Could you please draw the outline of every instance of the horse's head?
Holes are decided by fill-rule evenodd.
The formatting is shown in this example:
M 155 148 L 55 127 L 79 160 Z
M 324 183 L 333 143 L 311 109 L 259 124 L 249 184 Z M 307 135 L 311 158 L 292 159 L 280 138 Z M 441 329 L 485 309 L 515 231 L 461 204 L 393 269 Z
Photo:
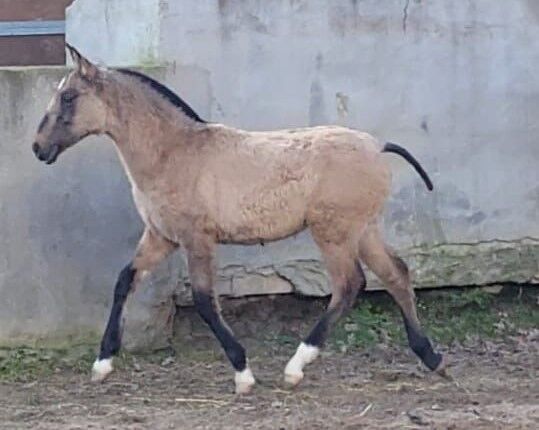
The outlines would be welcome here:
M 103 85 L 104 72 L 85 58 L 75 49 L 69 45 L 67 46 L 76 68 L 61 81 L 56 92 L 49 103 L 45 114 L 39 125 L 32 149 L 38 159 L 48 164 L 55 162 L 59 154 L 85 137 L 92 134 L 98 134 L 104 131 L 107 109 L 100 95 Z

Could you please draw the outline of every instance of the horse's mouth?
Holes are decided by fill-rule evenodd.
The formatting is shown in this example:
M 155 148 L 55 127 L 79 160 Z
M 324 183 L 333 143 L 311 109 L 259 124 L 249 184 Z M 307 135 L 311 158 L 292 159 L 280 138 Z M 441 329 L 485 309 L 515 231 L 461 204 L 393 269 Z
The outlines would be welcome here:
M 47 157 L 44 161 L 47 165 L 53 164 L 57 159 L 61 151 L 61 149 L 59 145 L 55 144 L 51 148 Z
M 53 164 L 57 159 L 62 150 L 61 146 L 59 144 L 55 144 L 51 145 L 47 151 L 40 149 L 38 145 L 35 143 L 33 149 L 36 156 L 39 160 L 44 162 L 48 165 Z

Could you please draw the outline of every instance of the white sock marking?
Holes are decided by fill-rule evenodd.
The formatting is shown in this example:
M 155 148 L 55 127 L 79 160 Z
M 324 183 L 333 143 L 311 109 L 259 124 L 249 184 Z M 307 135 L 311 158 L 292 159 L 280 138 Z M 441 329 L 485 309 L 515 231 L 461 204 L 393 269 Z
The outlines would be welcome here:
M 252 373 L 249 367 L 246 367 L 243 371 L 235 373 L 235 378 L 236 394 L 244 394 L 248 393 L 256 382 Z
M 113 370 L 112 362 L 112 358 L 108 358 L 106 359 L 96 359 L 92 367 L 92 375 L 91 380 L 95 382 L 99 382 L 104 380 Z
M 303 368 L 315 360 L 319 354 L 319 347 L 308 345 L 302 342 L 298 347 L 294 355 L 287 364 L 285 370 L 285 378 L 286 382 L 296 385 L 298 383 L 303 379 Z

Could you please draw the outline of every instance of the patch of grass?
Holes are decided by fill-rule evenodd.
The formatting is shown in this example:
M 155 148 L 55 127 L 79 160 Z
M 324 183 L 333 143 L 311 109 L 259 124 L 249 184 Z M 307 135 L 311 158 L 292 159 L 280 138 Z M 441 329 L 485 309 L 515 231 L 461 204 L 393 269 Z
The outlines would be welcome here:
M 70 349 L 50 349 L 40 348 L 38 349 L 26 347 L 0 349 L 0 381 L 13 381 L 26 382 L 48 376 L 55 372 L 65 370 L 71 370 L 77 373 L 89 372 L 92 364 L 95 359 L 95 353 L 92 348 L 85 346 L 75 346 Z
M 66 353 L 59 361 L 58 370 L 69 370 L 79 374 L 89 374 L 96 357 L 95 346 L 81 346 L 76 348 L 67 350 L 63 350 L 57 351 L 63 354 L 64 352 Z M 116 368 L 118 367 L 118 363 L 122 361 L 122 360 L 115 359 L 114 366 Z
M 420 296 L 417 304 L 420 317 L 424 322 L 426 332 L 439 343 L 449 344 L 455 341 L 462 342 L 471 337 L 492 338 L 496 335 L 496 328 L 495 324 L 498 318 L 495 306 L 492 306 L 495 298 L 492 294 L 487 293 L 480 289 L 471 289 L 442 297 L 430 297 Z
M 506 287 L 498 294 L 491 294 L 480 288 L 472 288 L 437 291 L 418 291 L 418 313 L 425 330 L 436 344 L 448 344 L 479 339 L 501 339 L 539 328 L 539 287 Z M 373 292 L 365 295 L 347 317 L 342 320 L 331 337 L 330 345 L 343 352 L 349 349 L 364 349 L 379 343 L 407 345 L 400 311 L 387 293 Z M 92 364 L 95 359 L 95 342 L 90 347 L 86 344 L 54 349 L 22 347 L 18 348 L 0 348 L 0 381 L 31 381 L 57 372 L 70 371 L 80 374 L 89 375 Z M 179 360 L 191 359 L 197 361 L 209 362 L 223 359 L 222 352 L 213 339 L 206 343 L 192 342 L 192 347 L 178 346 Z M 259 340 L 282 347 L 295 348 L 299 338 L 286 332 L 275 334 L 270 330 L 267 338 Z M 115 361 L 115 369 L 130 368 L 134 365 L 134 356 L 122 351 Z M 165 350 L 139 357 L 152 363 L 160 363 L 171 355 L 171 351 Z M 311 327 L 310 322 L 304 333 Z M 264 353 L 268 352 L 264 344 Z
M 297 336 L 293 336 L 288 334 L 278 333 L 274 334 L 266 335 L 266 337 L 265 341 L 268 343 L 275 343 L 281 346 L 297 346 L 298 340 Z
M 455 342 L 464 342 L 476 338 L 487 339 L 502 338 L 516 334 L 521 331 L 539 327 L 539 309 L 536 288 L 530 287 L 520 290 L 509 287 L 499 294 L 491 294 L 480 288 L 467 289 L 453 292 L 447 295 L 442 293 L 421 295 L 418 302 L 419 313 L 427 332 L 438 342 L 448 344 Z
M 53 370 L 53 358 L 50 354 L 46 354 L 41 351 L 27 348 L 17 348 L 15 349 L 4 349 L 0 351 L 0 380 L 20 380 L 25 381 L 34 379 L 40 376 L 50 374 Z
M 516 287 L 507 287 L 499 294 L 492 294 L 481 288 L 472 288 L 427 292 L 417 292 L 418 298 L 417 305 L 419 317 L 426 332 L 435 342 L 448 345 L 454 342 L 464 342 L 478 338 L 485 339 L 503 338 L 527 330 L 539 327 L 539 307 L 536 287 L 526 287 L 520 290 Z M 373 293 L 367 295 L 337 327 L 333 343 L 340 350 L 369 347 L 379 343 L 392 342 L 402 344 L 406 342 L 402 319 L 395 305 L 387 294 Z
M 366 299 L 359 306 L 352 310 L 342 323 L 339 324 L 333 337 L 335 346 L 340 350 L 344 352 L 349 348 L 357 348 L 371 346 L 378 343 L 391 342 L 397 342 L 401 343 L 403 340 L 403 334 L 401 329 L 397 323 L 397 316 L 394 309 L 387 303 Z

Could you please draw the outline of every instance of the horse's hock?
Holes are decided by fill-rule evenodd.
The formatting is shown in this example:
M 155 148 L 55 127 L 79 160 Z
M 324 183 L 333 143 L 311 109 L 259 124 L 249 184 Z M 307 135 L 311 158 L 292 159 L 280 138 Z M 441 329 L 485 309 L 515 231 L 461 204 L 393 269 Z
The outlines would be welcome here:
M 532 118 L 539 118 L 539 82 L 536 78 L 539 59 L 533 56 L 532 41 L 539 39 L 536 7 L 524 0 L 499 5 L 487 0 L 455 3 L 448 14 L 445 1 L 410 2 L 404 17 L 401 1 L 383 8 L 373 2 L 327 1 L 275 2 L 262 9 L 257 1 L 236 2 L 76 0 L 67 13 L 67 38 L 92 59 L 110 66 L 140 67 L 178 92 L 206 119 L 254 130 L 336 123 L 366 130 L 383 139 L 401 143 L 417 156 L 433 179 L 435 191 L 429 194 L 403 160 L 392 161 L 395 178 L 383 225 L 387 237 L 414 272 L 414 286 L 423 287 L 539 281 L 539 193 L 537 127 Z M 142 230 L 123 172 L 110 142 L 105 139 L 90 139 L 76 151 L 68 152 L 52 171 L 35 162 L 30 147 L 40 116 L 66 70 L 62 68 L 0 68 L 1 221 L 0 300 L 0 344 L 18 343 L 40 339 L 65 341 L 66 337 L 101 333 L 109 311 L 116 274 L 130 259 Z M 237 296 L 294 292 L 317 297 L 329 293 L 327 277 L 309 235 L 304 233 L 280 243 L 219 249 L 218 289 L 222 295 Z M 127 311 L 124 339 L 131 347 L 162 346 L 171 328 L 170 318 L 177 306 L 191 303 L 180 258 L 176 255 L 137 289 Z M 144 25 L 132 26 L 136 16 L 144 16 Z M 381 286 L 368 273 L 370 289 Z

